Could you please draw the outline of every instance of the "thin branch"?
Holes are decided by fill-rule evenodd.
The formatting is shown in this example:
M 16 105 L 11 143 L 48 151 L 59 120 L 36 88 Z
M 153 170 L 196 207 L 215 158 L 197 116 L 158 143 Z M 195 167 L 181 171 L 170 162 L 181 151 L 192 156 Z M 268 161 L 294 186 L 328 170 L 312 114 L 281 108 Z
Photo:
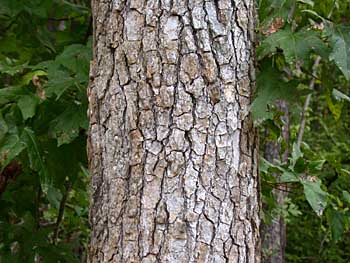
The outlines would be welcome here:
M 65 194 L 64 194 L 60 203 L 59 211 L 55 227 L 53 240 L 53 244 L 56 244 L 58 237 L 59 227 L 62 220 L 63 219 L 64 211 L 70 190 L 71 190 L 72 184 L 69 180 L 66 185 L 66 189 Z
M 305 128 L 306 120 L 306 113 L 310 104 L 312 94 L 308 94 L 306 98 L 301 116 L 301 121 L 299 131 L 298 130 L 297 146 L 300 147 L 302 141 Z M 315 76 L 317 72 L 317 69 L 320 63 L 321 59 L 321 58 L 319 55 L 315 60 L 313 67 L 313 71 L 312 76 Z M 315 77 L 312 77 L 309 86 L 310 89 L 314 89 L 315 81 Z
M 320 254 L 321 254 L 323 250 L 323 246 L 327 238 L 330 233 L 330 230 L 328 230 L 324 236 L 324 237 L 321 242 L 320 244 L 319 253 Z
M 290 22 L 291 22 L 295 12 L 296 3 L 294 1 L 293 4 L 292 3 L 291 8 L 288 14 L 288 16 L 287 21 Z
M 315 72 L 310 72 L 306 69 L 303 67 L 302 70 L 303 68 L 303 73 L 307 75 L 315 80 L 317 80 L 321 81 L 321 79 L 317 76 L 313 73 Z
M 82 14 L 82 15 L 73 16 L 69 17 L 60 17 L 62 18 L 49 17 L 48 20 L 55 21 L 68 21 L 76 19 L 82 17 L 86 16 L 86 14 Z
M 275 187 L 273 185 L 273 189 L 278 191 L 283 192 L 290 194 L 294 194 L 297 193 L 292 191 L 285 189 L 287 188 L 283 188 Z
M 264 180 L 262 180 L 268 184 L 273 185 L 287 186 L 289 184 L 294 183 L 298 183 L 294 181 L 284 182 L 273 182 Z M 300 187 L 297 186 L 292 187 L 290 188 L 294 188 L 296 189 Z
M 272 187 L 273 189 L 281 192 L 285 192 L 291 194 L 295 194 L 296 192 L 288 190 L 291 189 L 295 189 L 297 190 L 301 187 L 297 186 L 293 186 L 292 188 L 290 184 L 287 188 L 287 186 L 286 183 L 273 183 L 275 182 L 263 181 Z M 284 186 L 284 188 L 280 188 L 282 187 Z M 293 183 L 292 181 L 291 183 Z
M 48 228 L 55 227 L 56 226 L 56 222 L 43 222 L 39 224 L 39 227 L 42 228 Z

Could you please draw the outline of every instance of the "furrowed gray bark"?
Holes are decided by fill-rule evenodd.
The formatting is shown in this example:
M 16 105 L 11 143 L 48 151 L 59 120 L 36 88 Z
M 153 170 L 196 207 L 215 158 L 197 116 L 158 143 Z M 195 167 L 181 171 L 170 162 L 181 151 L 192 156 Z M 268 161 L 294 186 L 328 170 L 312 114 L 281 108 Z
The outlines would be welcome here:
M 90 219 L 92 228 L 88 262 L 163 262 L 184 262 L 228 262 L 251 263 L 260 262 L 259 223 L 259 187 L 257 171 L 257 161 L 258 141 L 249 114 L 250 103 L 255 81 L 254 64 L 254 0 L 222 0 L 214 1 L 192 0 L 137 0 L 115 1 L 93 1 L 92 8 L 94 19 L 94 59 L 91 64 L 90 83 L 88 92 L 90 124 L 88 147 L 89 164 L 92 177 Z

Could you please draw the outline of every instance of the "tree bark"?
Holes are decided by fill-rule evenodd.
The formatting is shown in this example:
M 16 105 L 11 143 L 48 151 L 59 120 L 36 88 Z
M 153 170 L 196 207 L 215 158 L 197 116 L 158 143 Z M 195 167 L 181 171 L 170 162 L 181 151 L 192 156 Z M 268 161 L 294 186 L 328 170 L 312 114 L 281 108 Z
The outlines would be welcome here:
M 88 92 L 90 125 L 88 145 L 89 164 L 92 177 L 90 220 L 92 229 L 88 262 L 163 262 L 216 262 L 260 262 L 259 220 L 259 185 L 257 171 L 258 141 L 249 114 L 252 91 L 255 83 L 254 62 L 254 0 L 221 0 L 215 1 L 193 0 L 133 0 L 127 1 L 115 0 L 111 1 L 93 1 L 92 6 L 94 21 L 94 58 L 91 64 L 90 83 Z

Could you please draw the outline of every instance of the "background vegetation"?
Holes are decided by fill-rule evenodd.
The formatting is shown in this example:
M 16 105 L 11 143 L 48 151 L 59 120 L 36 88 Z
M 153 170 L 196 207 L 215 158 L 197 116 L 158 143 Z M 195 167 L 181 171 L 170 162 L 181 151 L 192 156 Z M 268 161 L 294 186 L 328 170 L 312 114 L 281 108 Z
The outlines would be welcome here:
M 89 229 L 88 224 L 88 179 L 86 153 L 87 106 L 86 91 L 91 53 L 91 18 L 88 0 L 1 0 L 0 9 L 0 262 L 84 262 Z M 349 139 L 350 127 L 350 0 L 261 0 L 257 2 L 259 14 L 257 51 L 258 63 L 257 90 L 252 109 L 253 118 L 261 131 L 262 157 L 266 142 L 273 141 L 280 143 L 282 150 L 289 148 L 289 157 L 286 163 L 271 163 L 261 158 L 261 170 L 264 207 L 263 219 L 267 225 L 274 214 L 282 215 L 287 225 L 287 262 L 349 262 L 350 258 L 350 219 L 350 143 Z M 280 131 L 284 124 L 281 118 L 282 114 L 275 105 L 276 100 L 287 101 L 290 114 L 290 141 L 284 141 Z M 288 191 L 288 196 L 282 206 L 276 203 L 272 193 L 273 189 Z M 300 147 L 296 144 L 302 117 L 305 116 L 305 132 Z M 306 111 L 304 107 L 307 96 L 311 99 Z M 276 172 L 281 175 L 277 180 L 272 174 Z

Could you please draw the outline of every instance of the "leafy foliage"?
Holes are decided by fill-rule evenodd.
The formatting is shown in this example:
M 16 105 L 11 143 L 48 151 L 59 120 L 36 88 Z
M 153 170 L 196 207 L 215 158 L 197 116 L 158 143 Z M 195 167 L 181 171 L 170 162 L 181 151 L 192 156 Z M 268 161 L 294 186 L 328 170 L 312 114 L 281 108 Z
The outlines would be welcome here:
M 290 64 L 291 63 L 306 59 L 308 58 L 311 52 L 316 52 L 322 55 L 327 49 L 325 43 L 321 40 L 319 32 L 313 31 L 302 30 L 294 32 L 290 28 L 286 29 L 281 29 L 265 38 L 262 42 L 257 51 L 258 53 L 258 59 L 262 59 L 268 55 L 276 53 L 278 49 L 283 50 L 284 57 L 286 62 Z
M 287 262 L 349 262 L 350 256 L 344 249 L 350 245 L 348 238 L 350 217 L 349 208 L 349 168 L 350 164 L 348 138 L 350 123 L 349 76 L 349 47 L 350 43 L 349 32 L 349 1 L 328 0 L 316 1 L 288 1 L 258 0 L 260 23 L 258 28 L 260 41 L 258 49 L 259 69 L 257 79 L 258 89 L 252 107 L 252 113 L 256 124 L 260 125 L 263 140 L 262 147 L 267 142 L 276 141 L 280 146 L 282 152 L 289 152 L 288 162 L 284 162 L 276 160 L 272 163 L 262 159 L 260 168 L 263 181 L 262 190 L 265 207 L 265 222 L 268 223 L 272 214 L 282 209 L 280 213 L 293 231 L 287 231 Z M 276 203 L 273 192 L 288 190 L 288 197 L 283 205 Z M 285 121 L 284 113 L 276 106 L 280 100 L 289 104 L 289 123 Z M 305 120 L 304 137 L 299 147 L 297 143 L 302 118 Z M 289 141 L 284 140 L 282 127 L 289 124 L 290 133 Z M 298 213 L 289 213 L 284 205 L 293 203 Z M 311 104 L 305 105 L 305 101 L 312 99 Z M 320 64 L 316 63 L 321 57 Z
M 79 262 L 84 259 L 84 249 L 88 235 L 87 216 L 88 198 L 86 189 L 88 181 L 86 170 L 87 161 L 85 154 L 87 121 L 86 112 L 87 108 L 86 91 L 91 54 L 89 5 L 83 1 L 34 0 L 36 1 L 4 0 L 0 7 L 0 79 L 0 168 L 1 175 L 0 210 L 0 262 Z M 63 211 L 63 218 L 59 217 Z

